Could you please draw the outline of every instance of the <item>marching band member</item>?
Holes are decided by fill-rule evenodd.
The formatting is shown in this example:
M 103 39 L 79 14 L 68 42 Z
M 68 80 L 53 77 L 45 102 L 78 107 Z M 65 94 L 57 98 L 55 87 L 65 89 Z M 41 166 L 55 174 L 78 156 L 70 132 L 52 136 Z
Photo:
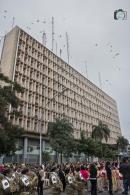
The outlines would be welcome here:
M 63 190 L 63 186 L 61 180 L 60 182 L 60 178 L 58 176 L 57 172 L 57 168 L 55 167 L 53 167 L 50 173 L 50 177 L 48 178 L 50 178 L 50 182 L 52 191 L 52 195 L 60 195 Z
M 12 172 L 10 168 L 8 168 L 4 170 L 3 173 L 3 179 L 1 179 L 1 183 L 3 194 L 14 195 L 12 194 L 17 194 L 18 192 L 18 186 L 15 179 L 12 175 Z
M 66 168 L 65 172 L 66 174 L 66 178 L 65 176 L 66 180 L 66 194 L 69 195 L 75 195 L 76 191 L 77 191 L 78 187 L 75 181 L 75 178 L 71 170 L 69 169 L 71 168 Z
M 31 171 L 30 172 L 28 168 L 26 168 L 22 170 L 20 180 L 20 187 L 21 195 L 29 195 L 30 193 L 33 194 L 35 193 L 36 189 L 35 189 L 37 185 L 37 177 L 35 173 Z
M 85 189 L 85 184 L 83 176 L 80 171 L 80 166 L 78 166 L 75 171 L 75 179 L 78 186 L 77 193 L 78 191 L 78 195 L 83 195 L 84 187 Z

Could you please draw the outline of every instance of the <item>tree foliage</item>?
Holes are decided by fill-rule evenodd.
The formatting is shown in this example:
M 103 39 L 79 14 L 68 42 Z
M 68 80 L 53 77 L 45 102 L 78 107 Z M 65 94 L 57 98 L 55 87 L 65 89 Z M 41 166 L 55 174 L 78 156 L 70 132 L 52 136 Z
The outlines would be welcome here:
M 55 122 L 52 122 L 48 124 L 48 134 L 50 142 L 50 144 L 54 151 L 55 151 L 61 154 L 61 162 L 62 160 L 62 154 L 71 154 L 74 150 L 75 143 L 73 133 L 73 127 L 71 123 L 65 118 L 59 119 L 61 118 L 57 118 L 56 120 L 55 118 Z
M 100 159 L 101 155 L 101 143 L 97 141 L 90 137 L 90 138 L 87 139 L 88 147 L 88 155 L 93 156 L 99 157 Z
M 117 143 L 117 147 L 123 151 L 124 151 L 129 144 L 129 142 L 124 136 L 120 136 L 119 138 L 118 136 Z
M 110 130 L 107 125 L 102 123 L 102 121 L 99 121 L 98 125 L 94 125 L 92 128 L 92 138 L 93 138 L 98 141 L 101 142 L 102 142 L 102 141 L 104 138 L 107 143 L 109 136 L 110 138 Z
M 80 139 L 77 144 L 77 150 L 80 155 L 82 153 L 88 156 L 95 156 L 100 157 L 101 155 L 101 144 L 92 138 L 91 137 L 87 138 L 85 138 L 85 132 L 83 131 L 81 131 L 80 135 Z
M 117 150 L 116 149 L 111 147 L 111 146 L 106 144 L 102 144 L 102 146 L 103 158 L 106 160 L 116 160 L 117 156 Z
M 43 153 L 42 151 L 42 160 L 46 165 L 51 159 L 49 152 L 44 151 Z
M 19 93 L 23 93 L 23 89 L 20 85 L 15 82 L 10 81 L 8 78 L 1 73 L 0 74 L 0 115 L 0 155 L 5 154 L 10 154 L 14 152 L 15 152 L 16 148 L 15 143 L 17 137 L 21 136 L 23 129 L 16 125 L 13 125 L 9 119 L 9 115 L 10 117 L 14 116 L 16 117 L 20 116 L 20 112 L 18 112 L 18 106 L 19 106 L 21 102 L 20 101 L 17 97 L 16 94 Z M 11 105 L 11 110 L 9 110 L 9 108 Z
M 84 153 L 84 154 L 88 154 L 88 146 L 87 139 L 85 137 L 85 133 L 82 129 L 80 132 L 80 138 L 77 143 L 77 151 L 79 154 Z
M 77 146 L 77 150 L 80 155 L 82 153 L 88 156 L 93 156 L 104 159 L 114 159 L 114 158 L 116 155 L 117 151 L 116 151 L 112 149 L 111 148 L 108 144 L 103 144 L 101 141 L 101 139 L 94 139 L 95 137 L 94 138 L 90 137 L 89 138 L 85 138 L 85 132 L 83 131 L 81 131 L 80 136 L 80 140 L 78 140 Z

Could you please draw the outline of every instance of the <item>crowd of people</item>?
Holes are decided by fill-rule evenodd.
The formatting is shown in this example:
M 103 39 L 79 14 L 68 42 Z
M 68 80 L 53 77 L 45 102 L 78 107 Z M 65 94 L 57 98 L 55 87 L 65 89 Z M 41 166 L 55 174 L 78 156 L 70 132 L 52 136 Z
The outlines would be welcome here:
M 53 162 L 48 163 L 45 167 L 45 165 L 40 166 L 36 165 L 14 164 L 9 165 L 9 164 L 0 165 L 0 195 L 10 195 L 14 194 L 27 195 L 31 194 L 32 195 L 36 194 L 43 195 L 46 190 L 50 189 L 50 195 L 60 195 L 62 191 L 67 195 L 77 195 L 75 194 L 81 195 L 86 194 L 89 192 L 93 195 L 97 195 L 97 193 L 101 193 L 107 190 L 110 195 L 114 195 L 117 191 L 128 195 L 128 189 L 130 186 L 130 165 L 128 159 L 123 159 L 123 163 L 120 164 L 116 162 L 104 162 L 86 163 L 88 162 L 67 163 L 59 165 Z

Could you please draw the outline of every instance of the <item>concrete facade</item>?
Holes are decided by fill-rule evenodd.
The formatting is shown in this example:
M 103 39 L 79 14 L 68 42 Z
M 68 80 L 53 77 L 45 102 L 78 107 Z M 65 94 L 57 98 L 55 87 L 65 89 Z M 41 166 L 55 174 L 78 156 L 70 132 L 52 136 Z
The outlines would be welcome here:
M 74 135 L 76 139 L 80 139 L 80 129 L 84 130 L 87 138 L 91 135 L 92 127 L 93 125 L 97 125 L 99 120 L 108 125 L 111 130 L 111 136 L 107 143 L 115 144 L 117 137 L 121 135 L 121 131 L 116 101 L 109 96 L 68 64 L 24 31 L 17 26 L 7 34 L 5 38 L 1 60 L 1 71 L 12 80 L 17 81 L 25 90 L 24 94 L 19 94 L 18 97 L 22 100 L 22 104 L 19 108 L 22 112 L 22 116 L 19 118 L 11 118 L 12 122 L 25 128 L 28 137 L 37 138 L 41 130 L 43 137 L 46 137 L 48 121 L 53 122 L 54 118 L 66 116 L 74 126 Z M 26 146 L 27 144 L 27 140 L 25 140 Z M 24 148 L 25 152 L 26 148 Z

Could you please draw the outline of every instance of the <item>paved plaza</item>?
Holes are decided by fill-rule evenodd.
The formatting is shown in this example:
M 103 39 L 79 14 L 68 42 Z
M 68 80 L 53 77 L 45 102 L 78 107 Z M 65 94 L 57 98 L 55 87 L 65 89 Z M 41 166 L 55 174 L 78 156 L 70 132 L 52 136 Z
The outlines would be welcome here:
M 51 191 L 49 190 L 44 190 L 44 193 L 42 194 L 47 195 L 52 195 Z M 98 193 L 98 194 L 103 195 L 109 195 L 108 191 L 106 191 L 102 193 Z M 91 195 L 91 193 L 86 191 L 85 190 L 84 195 Z M 115 195 L 121 195 L 123 193 L 120 192 L 118 193 L 112 193 Z M 61 193 L 61 195 L 66 195 L 66 193 Z M 77 195 L 77 194 L 76 193 L 76 195 Z

